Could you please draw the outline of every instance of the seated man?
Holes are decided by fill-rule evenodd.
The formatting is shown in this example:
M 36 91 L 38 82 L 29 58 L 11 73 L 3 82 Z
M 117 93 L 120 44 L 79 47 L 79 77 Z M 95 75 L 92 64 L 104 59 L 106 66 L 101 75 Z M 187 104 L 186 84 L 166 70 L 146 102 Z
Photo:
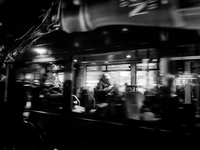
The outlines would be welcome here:
M 97 86 L 94 90 L 95 95 L 94 96 L 97 102 L 102 103 L 108 102 L 108 97 L 112 95 L 114 91 L 114 86 L 112 86 L 109 80 L 110 79 L 111 79 L 110 75 L 106 73 L 104 74 L 103 74 Z
M 117 97 L 115 96 L 119 94 L 119 91 L 117 87 L 112 85 L 111 84 L 109 80 L 110 79 L 111 79 L 110 75 L 106 73 L 104 74 L 103 74 L 99 82 L 98 83 L 97 87 L 94 90 L 94 97 L 97 103 L 97 107 L 98 109 L 97 113 L 98 112 L 100 111 L 104 114 L 108 112 L 110 107 L 107 106 L 110 106 L 111 102 L 112 101 Z
M 63 95 L 62 93 L 62 89 L 59 85 L 56 80 L 56 78 L 52 78 L 53 75 L 54 77 L 53 73 L 47 73 L 49 74 L 45 74 L 41 83 L 41 95 L 43 95 L 43 99 L 45 103 L 52 104 L 58 104 L 62 102 Z

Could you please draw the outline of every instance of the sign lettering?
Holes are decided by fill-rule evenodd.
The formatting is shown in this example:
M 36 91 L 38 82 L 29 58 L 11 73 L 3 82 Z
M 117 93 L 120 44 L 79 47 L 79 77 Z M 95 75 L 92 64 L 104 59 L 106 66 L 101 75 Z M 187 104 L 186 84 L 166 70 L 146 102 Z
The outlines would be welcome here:
M 158 8 L 158 0 L 119 0 L 119 7 L 123 8 L 125 7 L 129 8 L 133 8 L 129 13 L 129 17 L 131 17 L 135 16 L 149 13 L 149 10 L 152 10 Z
M 148 13 L 147 11 L 142 11 L 147 5 L 144 1 L 143 3 L 139 3 L 130 5 L 130 7 L 134 7 L 134 9 L 129 13 L 129 17 L 134 17 L 132 16 L 140 15 Z

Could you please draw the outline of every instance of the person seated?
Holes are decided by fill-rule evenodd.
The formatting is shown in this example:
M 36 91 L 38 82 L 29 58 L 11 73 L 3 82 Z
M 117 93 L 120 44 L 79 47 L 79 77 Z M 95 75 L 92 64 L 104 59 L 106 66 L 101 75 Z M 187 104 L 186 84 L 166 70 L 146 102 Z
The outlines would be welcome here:
M 97 112 L 101 111 L 103 115 L 104 114 L 106 113 L 110 110 L 107 109 L 111 108 L 107 106 L 110 106 L 111 102 L 111 101 L 115 99 L 119 92 L 118 87 L 117 89 L 116 85 L 111 85 L 110 81 L 111 77 L 108 73 L 104 73 L 98 83 L 98 84 L 94 90 L 94 97 L 96 101 L 97 104 L 96 105 L 98 110 Z
M 45 76 L 46 76 L 45 79 L 46 77 L 45 81 L 45 85 L 49 86 L 50 87 L 55 90 L 59 90 L 57 91 L 62 92 L 62 83 L 59 79 L 57 75 L 57 74 L 52 71 L 50 71 L 46 73 Z
M 57 83 L 56 78 L 53 79 L 52 76 L 54 76 L 53 73 L 43 74 L 43 79 L 41 81 L 41 86 L 40 84 L 41 91 L 41 95 L 45 96 L 44 97 L 43 99 L 45 102 L 52 103 L 61 103 L 63 96 L 62 88 Z
M 111 76 L 107 73 L 106 73 L 104 74 L 103 74 L 97 86 L 94 90 L 95 95 L 94 96 L 96 100 L 96 101 L 101 103 L 106 102 L 108 101 L 108 97 L 112 95 L 113 95 L 114 89 L 115 89 L 114 86 L 112 86 L 109 80 L 110 78 L 111 80 Z

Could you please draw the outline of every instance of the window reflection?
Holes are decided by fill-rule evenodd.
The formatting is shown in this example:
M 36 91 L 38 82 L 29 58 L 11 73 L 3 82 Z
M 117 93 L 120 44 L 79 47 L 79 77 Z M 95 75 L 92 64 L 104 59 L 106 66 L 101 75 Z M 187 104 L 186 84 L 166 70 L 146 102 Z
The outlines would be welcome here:
M 62 99 L 64 75 L 62 63 L 48 62 L 44 63 L 24 64 L 20 64 L 20 68 L 16 63 L 10 73 L 11 76 L 9 78 L 10 81 L 14 80 L 16 81 L 25 87 L 26 87 L 26 103 L 25 108 L 28 109 L 33 109 L 49 111 L 57 111 L 61 109 L 62 109 Z
M 112 59 L 107 58 L 108 54 L 102 54 L 97 56 L 94 54 L 87 57 L 88 61 L 83 63 L 80 58 L 85 58 L 85 56 L 75 56 L 76 59 L 81 61 L 74 62 L 74 66 L 79 66 L 75 68 L 74 79 L 74 89 L 76 89 L 73 94 L 77 96 L 78 100 L 80 101 L 80 105 L 83 109 L 82 113 L 95 113 L 100 111 L 104 112 L 103 116 L 123 117 L 131 119 L 135 119 L 149 121 L 158 121 L 162 120 L 168 122 L 172 122 L 190 124 L 194 116 L 198 116 L 199 112 L 199 87 L 200 61 L 197 59 L 191 59 L 191 56 L 162 58 L 147 58 L 145 54 L 144 54 L 142 59 L 136 59 L 137 57 L 126 58 L 127 54 L 135 53 L 135 51 L 120 52 L 112 53 Z M 96 89 L 103 74 L 108 73 L 111 77 L 109 81 L 111 85 L 117 87 L 118 94 L 112 95 L 109 99 L 105 98 L 103 102 L 99 102 L 96 96 L 97 92 Z M 143 48 L 142 52 L 145 53 L 145 50 Z M 190 123 L 187 121 L 189 116 Z M 194 115 L 185 115 L 188 113 Z M 95 64 L 94 63 L 94 58 L 96 59 Z

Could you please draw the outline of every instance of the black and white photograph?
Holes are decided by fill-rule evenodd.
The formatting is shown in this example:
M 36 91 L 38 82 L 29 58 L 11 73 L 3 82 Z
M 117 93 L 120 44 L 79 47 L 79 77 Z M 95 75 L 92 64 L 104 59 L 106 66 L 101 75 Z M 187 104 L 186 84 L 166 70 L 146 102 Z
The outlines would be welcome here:
M 195 150 L 199 148 L 200 130 L 200 0 L 0 0 L 0 140 L 0 150 L 48 150 L 99 149 L 103 150 L 128 149 L 156 149 L 160 150 L 169 149 L 186 149 Z

